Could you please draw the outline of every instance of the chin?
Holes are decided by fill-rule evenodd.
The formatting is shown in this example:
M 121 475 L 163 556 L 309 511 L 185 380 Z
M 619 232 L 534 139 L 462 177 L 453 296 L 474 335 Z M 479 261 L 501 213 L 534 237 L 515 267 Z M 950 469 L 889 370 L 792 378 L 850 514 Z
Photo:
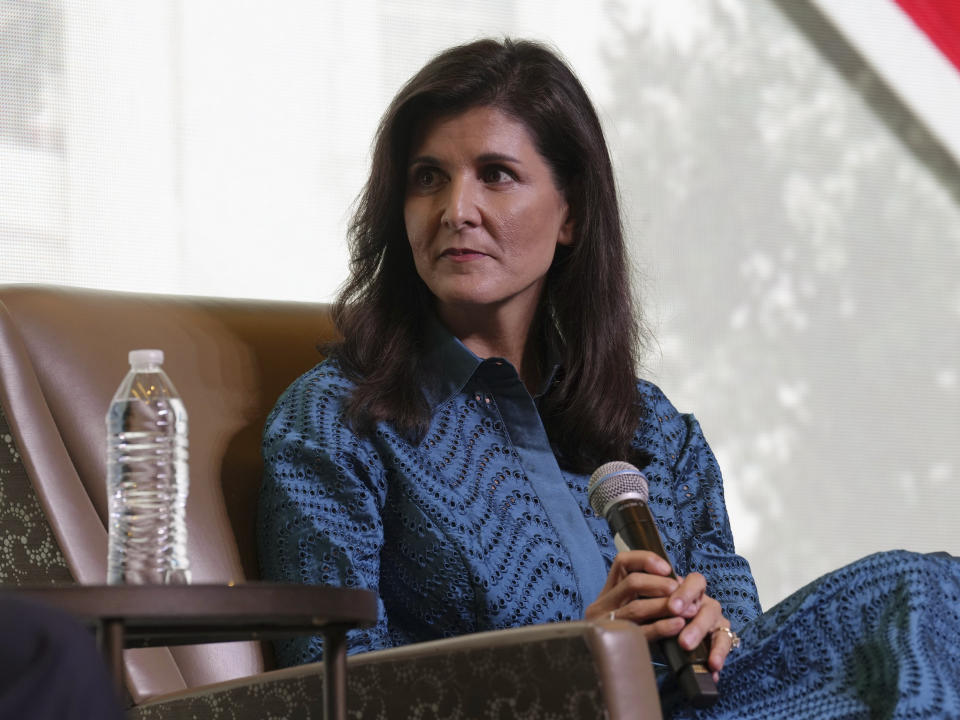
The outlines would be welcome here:
M 495 302 L 473 296 L 458 296 L 446 295 L 437 297 L 437 302 L 438 306 L 443 306 L 465 310 L 473 309 L 477 309 L 493 305 Z
M 467 288 L 461 287 L 446 287 L 444 288 L 438 288 L 439 292 L 432 290 L 438 304 L 456 307 L 484 306 L 497 302 L 498 298 L 492 293 L 486 292 L 482 288 L 471 287 Z

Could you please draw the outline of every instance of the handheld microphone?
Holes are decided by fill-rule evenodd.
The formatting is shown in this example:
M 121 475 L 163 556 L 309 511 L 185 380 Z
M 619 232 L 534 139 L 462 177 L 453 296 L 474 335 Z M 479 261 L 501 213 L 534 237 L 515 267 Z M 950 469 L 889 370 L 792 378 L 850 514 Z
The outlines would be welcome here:
M 649 550 L 670 563 L 647 503 L 649 495 L 648 483 L 644 475 L 630 463 L 609 461 L 592 473 L 588 489 L 588 499 L 594 511 L 606 519 L 614 535 L 614 541 L 618 550 Z M 707 707 L 718 700 L 718 691 L 707 663 L 709 651 L 704 641 L 688 652 L 680 647 L 675 636 L 660 641 L 660 647 L 681 690 L 694 707 Z M 671 568 L 670 577 L 677 578 Z

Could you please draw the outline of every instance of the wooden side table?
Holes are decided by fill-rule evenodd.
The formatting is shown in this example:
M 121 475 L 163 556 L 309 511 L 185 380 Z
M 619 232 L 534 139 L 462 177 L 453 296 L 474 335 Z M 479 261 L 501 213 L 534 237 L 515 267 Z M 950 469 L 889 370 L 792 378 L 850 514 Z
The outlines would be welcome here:
M 123 684 L 123 648 L 271 639 L 298 634 L 324 634 L 324 717 L 328 720 L 346 720 L 346 631 L 352 628 L 373 625 L 377 616 L 376 596 L 372 591 L 334 587 L 261 583 L 246 583 L 233 585 L 115 585 L 111 586 L 67 585 L 9 588 L 4 590 L 67 612 L 96 631 L 110 671 L 120 688 Z

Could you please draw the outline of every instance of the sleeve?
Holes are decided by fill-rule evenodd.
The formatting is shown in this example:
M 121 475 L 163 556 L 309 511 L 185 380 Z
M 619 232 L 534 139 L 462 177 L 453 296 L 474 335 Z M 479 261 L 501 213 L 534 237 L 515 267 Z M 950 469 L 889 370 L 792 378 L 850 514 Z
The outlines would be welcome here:
M 378 620 L 375 627 L 348 632 L 348 652 L 353 653 L 390 647 L 385 607 L 379 596 L 380 554 L 383 544 L 382 510 L 386 492 L 386 473 L 374 449 L 350 431 L 342 419 L 341 400 L 348 390 L 343 383 L 331 382 L 322 364 L 293 384 L 282 396 L 268 418 L 263 435 L 264 476 L 259 499 L 257 529 L 261 575 L 264 580 L 370 589 L 378 593 Z M 312 636 L 276 642 L 277 662 L 282 666 L 322 660 L 322 637 Z
M 675 551 L 684 574 L 699 572 L 707 578 L 707 592 L 720 602 L 734 629 L 738 630 L 762 613 L 756 588 L 747 560 L 736 553 L 731 527 L 725 503 L 722 475 L 717 461 L 705 438 L 700 425 L 693 415 L 679 413 L 658 388 L 649 384 L 645 392 L 648 396 L 665 445 L 662 454 L 668 466 L 666 477 L 679 531 Z

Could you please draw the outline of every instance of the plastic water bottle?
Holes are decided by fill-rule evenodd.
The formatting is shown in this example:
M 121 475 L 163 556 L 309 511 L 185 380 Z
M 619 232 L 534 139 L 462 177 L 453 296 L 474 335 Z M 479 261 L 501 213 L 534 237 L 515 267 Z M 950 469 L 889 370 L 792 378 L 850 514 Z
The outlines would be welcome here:
M 108 550 L 108 584 L 189 583 L 190 577 L 186 548 L 185 507 L 189 487 L 188 464 L 188 423 L 186 411 L 175 388 L 162 368 L 163 350 L 146 349 L 129 352 L 130 369 L 114 396 L 107 414 L 107 480 L 109 515 Z

